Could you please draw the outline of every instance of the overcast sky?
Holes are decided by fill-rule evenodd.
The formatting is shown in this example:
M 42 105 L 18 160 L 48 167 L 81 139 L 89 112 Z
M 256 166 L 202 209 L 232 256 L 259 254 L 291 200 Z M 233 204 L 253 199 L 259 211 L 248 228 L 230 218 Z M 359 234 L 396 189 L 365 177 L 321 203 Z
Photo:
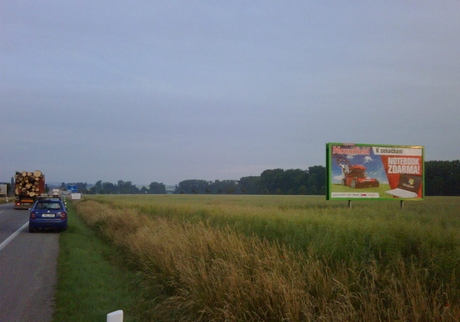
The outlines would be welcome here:
M 460 158 L 460 1 L 210 1 L 32 0 L 0 1 L 0 181 L 9 182 L 15 171 L 41 170 L 49 181 L 66 182 L 131 181 L 135 184 L 163 183 L 169 185 L 188 179 L 222 180 L 257 175 L 267 169 L 304 169 L 316 165 L 325 165 L 325 143 L 330 142 L 350 142 L 425 146 L 425 160 L 455 160 Z

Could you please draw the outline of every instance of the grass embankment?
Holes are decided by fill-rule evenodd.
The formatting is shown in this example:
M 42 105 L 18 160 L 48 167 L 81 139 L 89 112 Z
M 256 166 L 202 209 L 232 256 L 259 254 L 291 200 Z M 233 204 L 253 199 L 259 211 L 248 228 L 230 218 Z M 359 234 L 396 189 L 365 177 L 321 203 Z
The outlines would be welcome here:
M 10 197 L 6 198 L 4 197 L 0 197 L 0 204 L 2 204 L 9 203 L 14 201 L 14 197 Z
M 55 300 L 55 309 L 53 321 L 105 321 L 108 313 L 121 309 L 125 311 L 125 321 L 135 321 L 136 314 L 133 310 L 140 294 L 136 289 L 139 279 L 138 275 L 121 264 L 122 255 L 111 244 L 96 236 L 95 232 L 87 228 L 71 208 L 69 212 L 69 230 L 60 234 L 60 252 L 58 260 L 58 281 Z
M 142 297 L 133 310 L 145 320 L 158 321 L 225 321 L 309 321 L 318 320 L 367 321 L 382 320 L 433 321 L 458 321 L 460 317 L 459 299 L 460 295 L 460 231 L 459 198 L 428 198 L 425 202 L 409 203 L 403 211 L 396 202 L 356 202 L 352 211 L 342 203 L 326 203 L 322 198 L 282 196 L 100 196 L 75 203 L 76 209 L 87 224 L 124 251 L 131 266 L 143 273 Z

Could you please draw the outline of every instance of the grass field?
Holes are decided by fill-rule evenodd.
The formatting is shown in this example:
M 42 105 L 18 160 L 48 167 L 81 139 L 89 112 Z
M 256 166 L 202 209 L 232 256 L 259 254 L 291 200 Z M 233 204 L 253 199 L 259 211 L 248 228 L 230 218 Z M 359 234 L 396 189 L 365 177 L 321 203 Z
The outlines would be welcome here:
M 433 197 L 421 202 L 407 202 L 403 210 L 396 201 L 355 201 L 351 210 L 344 201 L 325 202 L 324 197 L 296 196 L 175 195 L 100 195 L 73 202 L 78 215 L 99 237 L 118 251 L 122 258 L 116 264 L 141 279 L 137 303 L 126 308 L 137 320 L 154 321 L 375 321 L 459 321 L 460 317 L 460 197 Z

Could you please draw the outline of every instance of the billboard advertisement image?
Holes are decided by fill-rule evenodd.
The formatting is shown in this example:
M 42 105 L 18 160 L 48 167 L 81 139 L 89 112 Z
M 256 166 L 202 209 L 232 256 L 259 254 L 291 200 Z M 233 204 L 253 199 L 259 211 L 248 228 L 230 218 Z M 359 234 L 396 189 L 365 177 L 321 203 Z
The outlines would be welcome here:
M 422 146 L 411 146 L 389 145 L 344 143 L 326 143 L 327 177 L 327 199 L 380 199 L 423 200 L 424 196 L 424 150 Z

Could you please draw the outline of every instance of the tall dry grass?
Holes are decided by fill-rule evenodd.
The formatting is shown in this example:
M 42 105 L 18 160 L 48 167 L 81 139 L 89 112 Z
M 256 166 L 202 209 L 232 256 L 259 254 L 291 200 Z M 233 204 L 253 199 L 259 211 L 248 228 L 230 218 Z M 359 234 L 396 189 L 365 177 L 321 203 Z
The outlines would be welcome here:
M 146 320 L 159 321 L 460 321 L 458 281 L 455 272 L 433 273 L 432 266 L 425 264 L 437 257 L 426 254 L 431 247 L 416 245 L 416 252 L 423 251 L 424 260 L 396 251 L 385 259 L 374 254 L 355 256 L 355 250 L 348 250 L 339 244 L 341 239 L 345 245 L 351 242 L 342 235 L 327 233 L 326 227 L 333 231 L 342 229 L 353 236 L 366 227 L 362 221 L 349 223 L 338 214 L 337 221 L 323 217 L 323 226 L 306 218 L 293 220 L 303 230 L 308 228 L 303 221 L 317 227 L 308 234 L 310 242 L 303 248 L 285 238 L 274 238 L 283 234 L 295 234 L 297 230 L 290 226 L 283 226 L 279 211 L 283 211 L 284 216 L 295 216 L 298 211 L 305 216 L 304 208 L 284 203 L 266 206 L 246 200 L 221 207 L 217 199 L 210 198 L 198 202 L 144 204 L 117 199 L 87 200 L 75 203 L 76 210 L 87 223 L 116 245 L 124 249 L 131 264 L 144 274 L 145 301 L 138 306 Z M 434 243 L 441 243 L 441 249 L 447 247 L 437 234 L 427 231 L 422 236 L 432 236 Z M 316 207 L 314 213 L 339 212 L 342 210 Z M 427 228 L 414 223 L 414 232 L 402 230 L 398 233 L 415 234 L 417 228 L 422 231 Z M 372 226 L 371 231 L 378 235 L 388 233 L 389 225 L 381 231 Z M 246 216 L 248 226 L 255 226 L 251 235 L 241 219 L 242 215 Z M 339 256 L 326 249 L 336 247 L 346 253 Z M 268 238 L 264 238 L 257 221 L 263 222 Z M 361 249 L 359 237 L 349 239 L 356 243 L 356 248 Z M 214 216 L 228 218 L 217 225 Z M 459 254 L 453 241 L 453 255 Z M 402 246 L 396 241 L 389 249 Z M 419 239 L 409 235 L 417 245 Z M 274 233 L 276 227 L 280 228 L 280 232 Z

